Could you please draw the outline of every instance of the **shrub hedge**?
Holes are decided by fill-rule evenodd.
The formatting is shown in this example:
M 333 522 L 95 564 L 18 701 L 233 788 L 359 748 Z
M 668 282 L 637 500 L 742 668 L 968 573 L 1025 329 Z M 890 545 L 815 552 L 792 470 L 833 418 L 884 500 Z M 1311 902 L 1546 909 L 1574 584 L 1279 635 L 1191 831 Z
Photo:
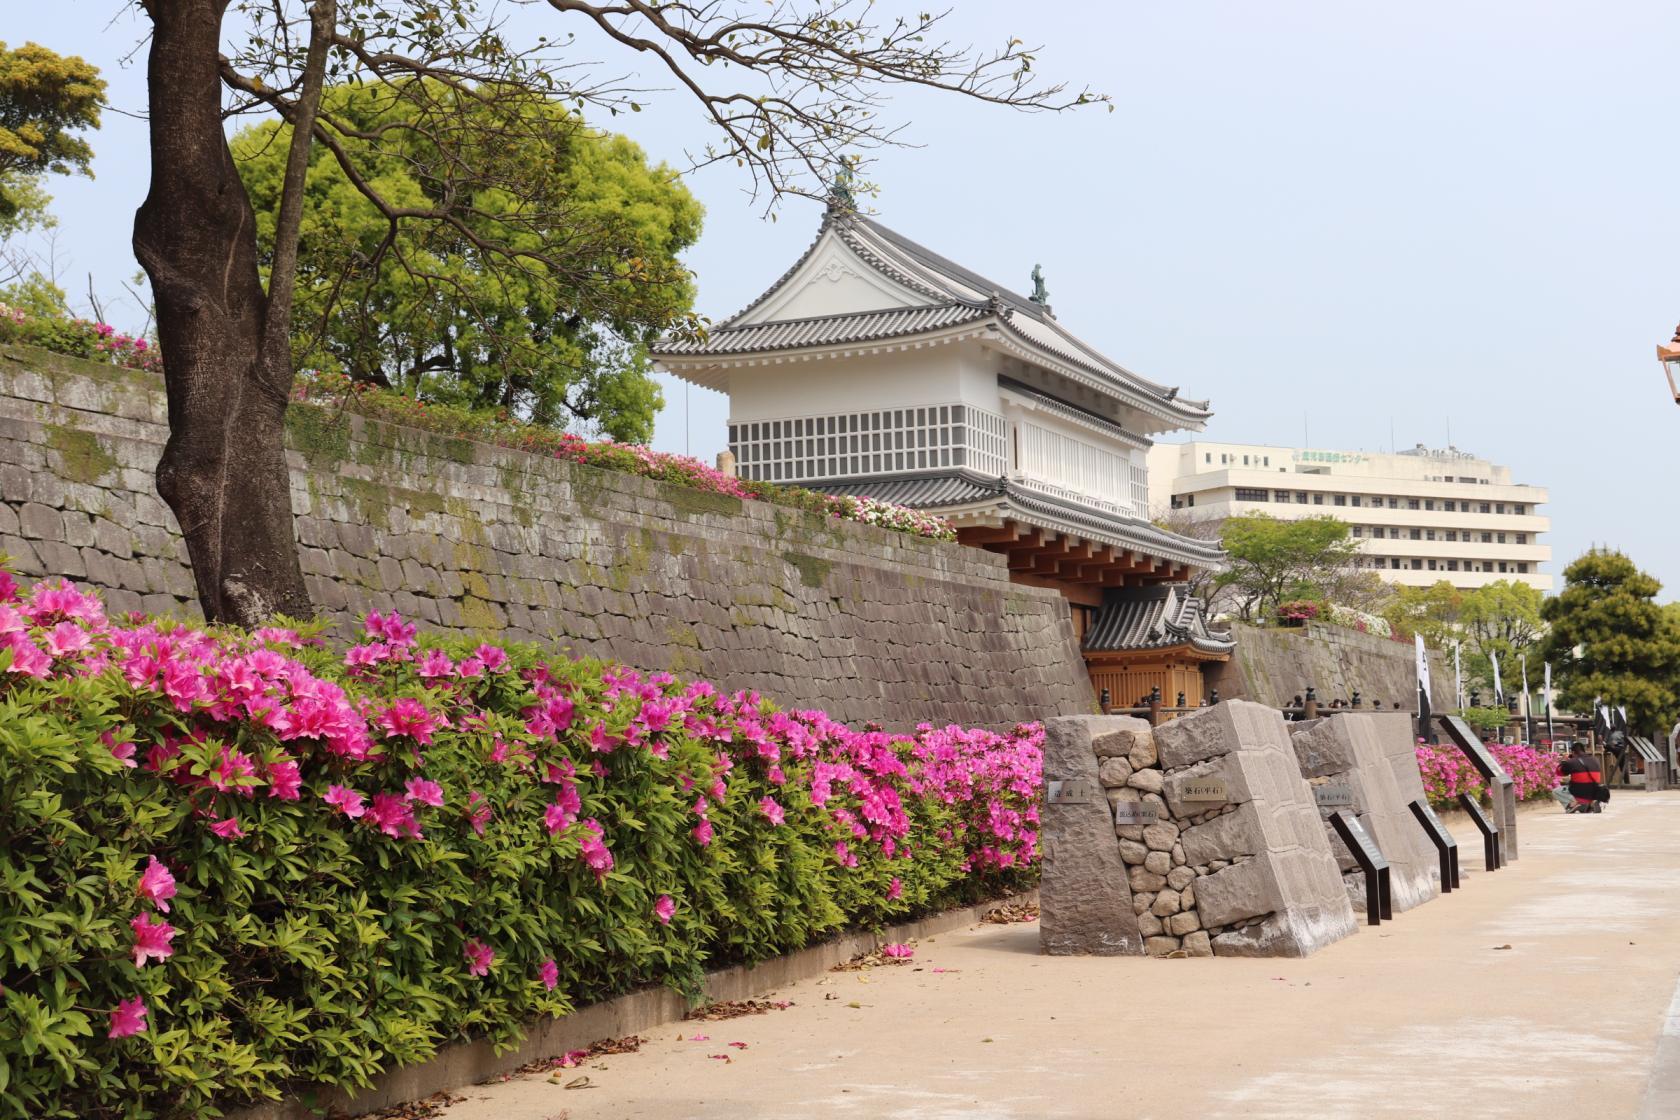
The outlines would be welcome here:
M 1026 726 L 1006 735 L 924 726 L 913 737 L 846 729 L 818 712 L 779 712 L 758 698 L 592 661 L 548 661 L 536 649 L 425 635 L 397 617 L 368 616 L 365 642 L 337 649 L 304 628 L 236 632 L 133 616 L 107 620 L 96 597 L 65 583 L 20 592 L 0 574 L 0 1117 L 195 1117 L 279 1093 L 290 1080 L 356 1086 L 464 1036 L 516 1041 L 525 1022 L 653 982 L 695 995 L 704 968 L 782 953 L 846 925 L 865 925 L 1029 884 L 1035 873 L 1041 730 Z

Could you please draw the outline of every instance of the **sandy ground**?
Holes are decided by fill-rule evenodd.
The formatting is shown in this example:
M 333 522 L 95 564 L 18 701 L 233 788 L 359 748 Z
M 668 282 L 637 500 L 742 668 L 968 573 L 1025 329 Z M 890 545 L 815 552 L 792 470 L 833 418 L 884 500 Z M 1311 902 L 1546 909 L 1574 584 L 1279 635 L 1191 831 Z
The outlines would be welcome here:
M 1680 1117 L 1680 999 L 1680 793 L 1629 793 L 1619 794 L 1604 815 L 1577 819 L 1549 806 L 1522 814 L 1521 860 L 1494 874 L 1481 871 L 1480 843 L 1463 817 L 1452 819 L 1467 874 L 1464 888 L 1302 960 L 1049 958 L 1037 954 L 1037 924 L 974 927 L 923 942 L 910 965 L 827 975 L 778 992 L 788 1010 L 721 1022 L 675 1024 L 648 1033 L 640 1053 L 463 1091 L 467 1099 L 441 1113 L 448 1120 L 746 1120 L 750 1118 L 941 1120 L 1420 1117 Z M 581 1075 L 594 1087 L 568 1090 L 562 1084 Z

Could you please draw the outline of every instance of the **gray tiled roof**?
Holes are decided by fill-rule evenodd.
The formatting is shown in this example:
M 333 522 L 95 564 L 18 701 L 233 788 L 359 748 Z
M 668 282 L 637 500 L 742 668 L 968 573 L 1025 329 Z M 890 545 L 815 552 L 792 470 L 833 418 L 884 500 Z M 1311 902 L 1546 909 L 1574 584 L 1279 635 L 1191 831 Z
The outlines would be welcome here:
M 988 315 L 986 308 L 946 304 L 899 309 L 786 320 L 712 330 L 705 339 L 662 339 L 656 351 L 663 355 L 752 353 L 822 345 L 871 341 L 920 333 L 984 319 Z
M 654 356 L 678 360 L 865 342 L 915 335 L 970 321 L 992 320 L 1002 337 L 1028 355 L 1042 354 L 1074 368 L 1091 383 L 1161 417 L 1183 423 L 1201 423 L 1210 415 L 1207 402 L 1178 398 L 1177 390 L 1143 378 L 1110 359 L 1062 326 L 1048 308 L 968 269 L 865 216 L 830 207 L 819 234 L 798 261 L 748 307 L 709 331 L 704 341 L 665 337 L 650 347 Z M 929 301 L 919 307 L 760 323 L 743 322 L 799 271 L 831 230 L 851 252 L 881 273 Z
M 1236 645 L 1229 635 L 1208 630 L 1203 600 L 1189 594 L 1185 584 L 1164 584 L 1145 587 L 1107 588 L 1097 616 L 1085 635 L 1083 649 L 1087 652 L 1113 652 L 1170 648 L 1187 645 L 1208 654 L 1228 654 Z
M 806 487 L 826 492 L 867 496 L 929 511 L 954 511 L 963 507 L 993 507 L 1000 513 L 1037 526 L 1205 569 L 1223 569 L 1225 556 L 1218 545 L 1179 536 L 1138 517 L 1125 516 L 1040 493 L 1002 478 L 986 478 L 966 472 L 949 472 L 935 475 L 805 482 Z

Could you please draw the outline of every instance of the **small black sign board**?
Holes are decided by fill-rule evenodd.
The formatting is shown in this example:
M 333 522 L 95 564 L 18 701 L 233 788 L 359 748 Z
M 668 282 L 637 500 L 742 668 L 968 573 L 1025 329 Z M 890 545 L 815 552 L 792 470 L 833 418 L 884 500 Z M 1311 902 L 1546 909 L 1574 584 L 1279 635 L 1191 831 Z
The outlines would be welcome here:
M 1455 839 L 1442 823 L 1433 809 L 1426 801 L 1415 800 L 1409 803 L 1410 810 L 1439 853 L 1441 886 L 1442 893 L 1449 893 L 1460 885 L 1460 881 L 1457 844 Z
M 1485 869 L 1491 871 L 1499 869 L 1502 865 L 1500 838 L 1500 830 L 1485 814 L 1475 795 L 1470 793 L 1460 793 L 1459 802 L 1471 818 L 1484 840 L 1484 853 Z
M 1451 716 L 1442 718 L 1442 723 L 1454 743 L 1478 771 L 1485 780 L 1499 784 L 1510 784 L 1512 780 L 1506 770 L 1488 751 L 1478 735 L 1461 717 Z
M 1392 900 L 1389 863 L 1356 816 L 1345 810 L 1338 810 L 1330 816 L 1330 822 L 1365 874 L 1368 925 L 1379 925 L 1383 919 L 1392 919 Z

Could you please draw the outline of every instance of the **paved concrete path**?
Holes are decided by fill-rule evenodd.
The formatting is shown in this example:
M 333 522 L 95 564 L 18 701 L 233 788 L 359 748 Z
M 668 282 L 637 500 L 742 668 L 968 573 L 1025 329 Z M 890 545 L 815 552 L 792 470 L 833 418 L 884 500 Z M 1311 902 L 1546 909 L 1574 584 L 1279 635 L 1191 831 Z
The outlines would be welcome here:
M 1577 819 L 1548 806 L 1522 814 L 1522 859 L 1494 875 L 1480 871 L 1480 844 L 1462 816 L 1452 821 L 1468 873 L 1466 887 L 1303 960 L 1048 958 L 1037 955 L 1037 923 L 964 929 L 920 945 L 913 966 L 829 974 L 778 993 L 792 1009 L 724 1022 L 675 1024 L 649 1033 L 641 1051 L 561 1073 L 563 1080 L 586 1074 L 598 1088 L 566 1090 L 543 1075 L 463 1091 L 468 1099 L 442 1113 L 446 1120 L 604 1120 L 891 1118 L 895 1120 L 1147 1120 L 1248 1118 L 1495 1117 L 1589 1116 L 1594 1120 L 1680 1118 L 1680 794 L 1619 793 L 1604 815 Z

